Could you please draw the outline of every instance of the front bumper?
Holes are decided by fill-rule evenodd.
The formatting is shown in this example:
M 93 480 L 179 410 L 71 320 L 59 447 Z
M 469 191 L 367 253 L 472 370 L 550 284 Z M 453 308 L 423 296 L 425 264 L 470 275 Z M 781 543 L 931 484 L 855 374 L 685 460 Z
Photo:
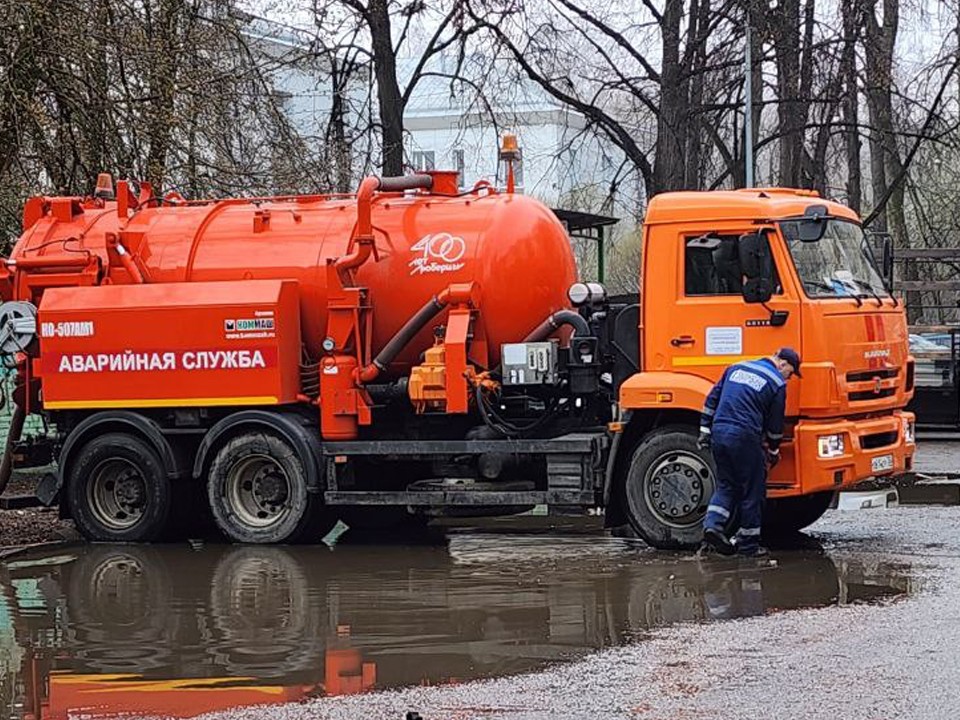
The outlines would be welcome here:
M 768 497 L 781 497 L 848 488 L 872 477 L 889 476 L 911 470 L 916 446 L 905 439 L 904 425 L 915 420 L 912 412 L 896 411 L 883 417 L 853 420 L 802 420 L 794 426 L 792 442 L 783 443 L 781 463 L 771 472 L 768 482 Z M 844 441 L 844 453 L 837 456 L 825 458 L 818 455 L 819 436 L 842 434 Z

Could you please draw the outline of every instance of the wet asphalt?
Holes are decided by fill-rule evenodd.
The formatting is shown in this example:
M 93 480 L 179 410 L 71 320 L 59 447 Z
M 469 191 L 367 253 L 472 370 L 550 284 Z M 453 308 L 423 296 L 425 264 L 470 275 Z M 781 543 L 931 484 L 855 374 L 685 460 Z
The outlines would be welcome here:
M 412 709 L 425 719 L 480 718 L 715 718 L 719 719 L 818 718 L 869 720 L 955 718 L 960 707 L 960 687 L 956 675 L 960 657 L 960 507 L 902 507 L 844 513 L 832 510 L 810 530 L 838 571 L 838 599 L 830 605 L 793 610 L 771 602 L 762 613 L 714 623 L 688 617 L 638 634 L 632 642 L 537 672 L 472 683 L 318 699 L 306 704 L 212 714 L 210 718 L 403 718 Z M 677 557 L 674 566 L 717 575 L 728 573 L 732 595 L 747 592 L 764 570 L 725 567 L 727 560 L 698 561 Z M 792 551 L 774 551 L 773 559 L 786 564 Z M 634 560 L 642 564 L 649 553 L 638 549 Z M 906 592 L 887 594 L 892 584 Z

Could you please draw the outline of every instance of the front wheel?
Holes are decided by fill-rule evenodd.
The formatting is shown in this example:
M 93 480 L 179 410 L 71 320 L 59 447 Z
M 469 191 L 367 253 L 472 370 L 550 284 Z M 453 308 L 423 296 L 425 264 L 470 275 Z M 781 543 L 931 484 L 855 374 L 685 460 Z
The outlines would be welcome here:
M 637 445 L 625 474 L 622 489 L 624 505 L 629 523 L 637 534 L 651 546 L 661 549 L 695 549 L 702 541 L 702 522 L 715 485 L 715 470 L 711 454 L 696 447 L 697 436 L 694 430 L 679 426 L 660 428 L 647 436 Z
M 304 460 L 286 440 L 269 432 L 252 431 L 238 434 L 228 441 L 216 454 L 210 468 L 207 487 L 210 506 L 217 525 L 231 541 L 243 543 L 274 543 L 319 542 L 337 521 L 324 506 L 320 494 L 308 492 Z
M 777 536 L 790 535 L 800 531 L 820 519 L 830 506 L 835 495 L 835 491 L 825 491 L 794 497 L 779 498 L 767 500 L 763 518 L 763 533 L 768 536 Z
M 79 531 L 91 541 L 146 542 L 159 539 L 166 529 L 171 505 L 171 485 L 158 454 L 147 442 L 134 435 L 123 433 L 108 433 L 91 439 L 78 450 L 67 470 L 66 497 L 70 513 Z

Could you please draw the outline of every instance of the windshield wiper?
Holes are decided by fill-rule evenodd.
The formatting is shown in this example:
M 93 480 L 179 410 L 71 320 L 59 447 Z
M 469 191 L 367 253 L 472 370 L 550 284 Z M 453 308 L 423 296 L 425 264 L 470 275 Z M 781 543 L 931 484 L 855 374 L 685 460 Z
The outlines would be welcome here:
M 866 281 L 860 279 L 856 279 L 856 282 L 862 287 L 866 289 L 867 293 L 875 299 L 877 300 L 878 307 L 883 307 L 883 301 L 881 297 L 876 291 L 872 284 Z M 863 295 L 863 297 L 867 297 L 867 295 Z
M 831 297 L 842 298 L 850 298 L 854 300 L 859 307 L 863 305 L 861 298 L 856 294 L 848 292 L 844 293 L 837 292 L 837 288 L 833 286 L 818 280 L 804 280 L 803 283 L 805 287 L 810 286 L 824 290 L 829 291 Z

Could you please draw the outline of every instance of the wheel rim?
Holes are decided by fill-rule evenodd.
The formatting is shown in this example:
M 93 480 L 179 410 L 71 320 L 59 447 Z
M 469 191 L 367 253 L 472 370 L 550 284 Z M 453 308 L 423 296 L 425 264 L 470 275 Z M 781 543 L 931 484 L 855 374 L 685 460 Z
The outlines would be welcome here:
M 708 463 L 694 453 L 680 450 L 664 453 L 651 464 L 644 478 L 643 489 L 645 503 L 652 514 L 662 523 L 679 528 L 691 527 L 700 523 L 705 513 L 705 509 L 714 488 L 713 472 Z
M 147 500 L 147 488 L 145 478 L 139 468 L 130 461 L 123 458 L 110 458 L 98 464 L 94 469 L 87 487 L 87 497 L 88 505 L 99 522 L 113 530 L 126 530 L 137 524 L 142 518 Z
M 250 527 L 263 528 L 279 522 L 290 512 L 291 486 L 287 473 L 279 463 L 270 456 L 257 454 L 246 457 L 235 464 L 229 471 L 226 481 L 226 498 L 233 512 L 241 522 Z

